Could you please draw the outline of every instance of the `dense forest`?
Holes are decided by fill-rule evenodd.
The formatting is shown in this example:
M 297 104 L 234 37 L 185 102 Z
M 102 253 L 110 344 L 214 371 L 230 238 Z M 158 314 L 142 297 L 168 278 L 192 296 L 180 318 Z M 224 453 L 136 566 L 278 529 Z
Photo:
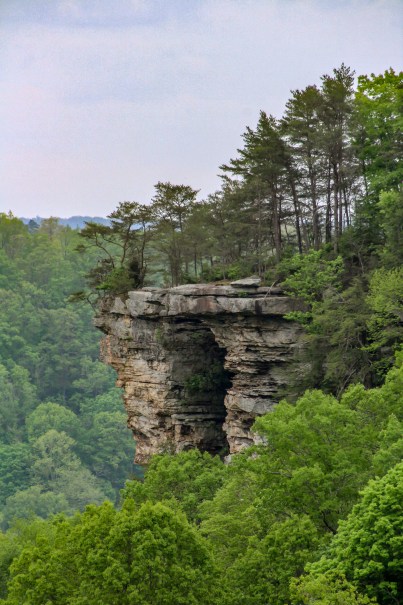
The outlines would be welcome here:
M 222 188 L 202 201 L 191 186 L 158 181 L 150 203 L 121 202 L 105 224 L 90 222 L 75 231 L 52 218 L 26 224 L 9 214 L 0 214 L 0 496 L 1 500 L 0 569 L 0 603 L 7 605 L 268 605 L 395 605 L 403 602 L 403 463 L 403 356 L 401 348 L 403 327 L 402 142 L 403 76 L 390 69 L 382 75 L 360 76 L 355 84 L 353 71 L 343 65 L 314 85 L 292 92 L 280 120 L 261 111 L 257 125 L 243 133 L 243 146 L 221 168 Z M 304 299 L 307 311 L 289 315 L 305 327 L 307 345 L 304 349 L 306 375 L 300 377 L 297 402 L 286 396 L 274 411 L 256 420 L 254 428 L 263 443 L 233 457 L 230 463 L 197 451 L 153 457 L 143 480 L 133 462 L 134 447 L 112 371 L 97 361 L 99 337 L 91 326 L 93 309 L 104 296 L 125 296 L 126 291 L 146 285 L 170 286 L 207 281 L 220 282 L 256 274 L 268 285 L 280 284 L 290 295 Z
M 19 220 L 9 215 L 0 215 L 0 400 L 1 411 L 0 432 L 0 471 L 1 523 L 5 529 L 13 516 L 24 518 L 33 514 L 42 516 L 63 511 L 71 513 L 89 502 L 100 503 L 108 498 L 114 501 L 127 476 L 131 473 L 134 444 L 129 431 L 125 429 L 125 415 L 122 408 L 120 391 L 114 387 L 115 373 L 99 362 L 99 335 L 92 325 L 91 309 L 68 304 L 68 294 L 83 282 L 83 275 L 88 269 L 88 261 L 74 251 L 80 240 L 78 232 L 59 225 L 57 219 L 49 219 L 31 231 Z

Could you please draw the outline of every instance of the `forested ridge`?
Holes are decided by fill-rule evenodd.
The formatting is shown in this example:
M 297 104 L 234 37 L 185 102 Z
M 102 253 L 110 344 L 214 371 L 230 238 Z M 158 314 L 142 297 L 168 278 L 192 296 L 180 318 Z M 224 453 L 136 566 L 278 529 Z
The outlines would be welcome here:
M 6 528 L 13 516 L 26 517 L 33 513 L 42 516 L 62 511 L 72 512 L 90 502 L 101 502 L 109 497 L 113 502 L 132 468 L 134 445 L 130 431 L 125 429 L 125 415 L 122 407 L 120 390 L 115 388 L 113 372 L 99 361 L 99 335 L 92 325 L 91 308 L 70 305 L 67 300 L 70 293 L 81 283 L 91 261 L 79 256 L 75 250 L 80 238 L 78 232 L 59 225 L 57 219 L 48 219 L 32 232 L 16 218 L 2 214 L 0 218 L 0 403 L 1 407 L 0 440 L 0 466 L 1 523 Z
M 158 181 L 151 203 L 121 202 L 106 225 L 89 221 L 82 230 L 72 230 L 53 218 L 26 225 L 11 214 L 0 214 L 0 495 L 1 499 L 0 570 L 0 602 L 6 605 L 130 605 L 197 605 L 325 605 L 398 604 L 403 602 L 402 475 L 403 358 L 401 348 L 403 321 L 402 162 L 402 75 L 390 70 L 381 75 L 360 76 L 355 87 L 353 71 L 343 65 L 314 85 L 292 92 L 280 120 L 261 111 L 257 127 L 245 129 L 242 147 L 222 167 L 222 189 L 199 202 L 196 188 Z M 92 308 L 102 296 L 125 296 L 126 291 L 146 285 L 168 285 L 208 281 L 221 282 L 254 274 L 306 302 L 306 311 L 289 315 L 305 327 L 307 344 L 303 351 L 306 373 L 300 377 L 298 401 L 285 400 L 254 424 L 263 443 L 233 457 L 230 464 L 197 451 L 153 457 L 143 481 L 136 478 L 132 463 L 134 444 L 127 428 L 119 390 L 114 387 L 114 374 L 98 361 L 98 337 L 91 325 Z

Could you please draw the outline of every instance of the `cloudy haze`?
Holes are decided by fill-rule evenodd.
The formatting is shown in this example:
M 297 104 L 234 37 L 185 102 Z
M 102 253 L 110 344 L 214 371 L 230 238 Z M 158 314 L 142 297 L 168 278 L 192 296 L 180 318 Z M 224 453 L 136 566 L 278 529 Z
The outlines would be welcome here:
M 202 197 L 219 187 L 218 166 L 234 156 L 246 126 L 255 127 L 260 109 L 281 117 L 290 90 L 320 82 L 320 76 L 345 62 L 360 74 L 401 67 L 401 0 L 387 0 L 178 0 L 0 0 L 0 212 L 10 210 L 17 216 L 107 215 L 123 200 L 150 201 L 155 183 L 160 180 L 200 188 Z

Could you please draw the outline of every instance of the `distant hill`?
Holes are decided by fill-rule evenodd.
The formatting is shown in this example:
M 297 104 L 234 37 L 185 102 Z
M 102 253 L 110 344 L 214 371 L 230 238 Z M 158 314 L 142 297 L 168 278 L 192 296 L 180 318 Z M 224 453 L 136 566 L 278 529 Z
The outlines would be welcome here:
M 100 224 L 106 225 L 110 225 L 110 220 L 106 218 L 102 217 L 78 216 L 73 216 L 68 218 L 61 218 L 57 217 L 60 224 L 64 226 L 68 226 L 74 229 L 78 228 L 80 229 L 84 227 L 86 222 L 94 222 Z M 45 218 L 37 216 L 29 218 L 21 217 L 20 216 L 20 220 L 27 224 L 32 220 L 39 225 Z

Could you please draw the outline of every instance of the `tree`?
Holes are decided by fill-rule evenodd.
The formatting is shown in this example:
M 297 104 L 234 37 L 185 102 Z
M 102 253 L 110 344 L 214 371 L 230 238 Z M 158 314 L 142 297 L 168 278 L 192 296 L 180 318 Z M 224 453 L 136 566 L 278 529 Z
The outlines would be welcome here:
M 127 416 L 122 410 L 100 411 L 91 417 L 91 427 L 81 439 L 77 448 L 82 455 L 82 459 L 86 462 L 94 475 L 99 478 L 107 481 L 117 490 L 122 486 L 127 478 L 132 474 L 135 445 L 131 431 L 126 428 Z
M 27 417 L 26 422 L 27 431 L 29 440 L 34 441 L 49 430 L 53 429 L 56 431 L 65 433 L 76 440 L 80 432 L 80 422 L 76 414 L 65 407 L 55 403 L 48 402 L 42 403 L 36 407 L 34 411 Z
M 12 496 L 17 491 L 25 489 L 30 485 L 31 477 L 31 469 L 30 450 L 28 445 L 24 443 L 14 443 L 10 445 L 0 444 L 0 502 L 3 505 L 8 497 Z
M 402 142 L 401 138 L 403 107 L 403 72 L 395 73 L 392 68 L 379 75 L 359 76 L 355 99 L 354 130 L 355 148 L 361 167 L 365 186 L 364 194 L 357 199 L 357 218 L 355 226 L 355 237 L 360 239 L 372 253 L 381 251 L 387 237 L 388 254 L 394 245 L 389 238 L 391 234 L 390 229 L 393 223 L 397 224 L 399 213 L 399 203 L 397 198 L 397 207 L 393 202 L 395 217 L 387 211 L 393 199 L 388 194 L 398 191 L 403 177 L 402 150 Z M 379 203 L 383 190 L 387 197 Z
M 384 605 L 395 605 L 401 603 L 403 587 L 402 581 L 403 573 L 403 545 L 401 533 L 402 522 L 403 482 L 403 463 L 400 462 L 383 477 L 373 480 L 363 489 L 360 502 L 356 504 L 347 519 L 340 523 L 340 527 L 327 552 L 318 562 L 311 565 L 308 577 L 317 578 L 321 573 L 325 579 L 335 573 L 351 582 L 351 584 L 370 597 L 374 597 Z M 305 579 L 300 582 L 304 585 Z
M 63 605 L 68 602 L 72 605 L 176 605 L 210 605 L 221 602 L 216 598 L 219 591 L 214 564 L 207 545 L 181 513 L 174 512 L 161 504 L 145 504 L 138 511 L 134 510 L 133 503 L 129 500 L 120 511 L 115 511 L 110 504 L 106 503 L 99 507 L 91 506 L 81 515 L 77 515 L 71 523 L 61 518 L 52 522 L 55 532 L 50 539 L 43 535 L 34 548 L 30 544 L 12 564 L 7 605 L 16 605 L 28 599 L 34 605 L 50 602 L 56 605 Z
M 80 235 L 84 240 L 77 248 L 79 252 L 94 250 L 99 254 L 97 264 L 87 273 L 87 281 L 92 291 L 99 294 L 103 291 L 107 291 L 117 294 L 126 292 L 131 289 L 143 286 L 147 271 L 146 248 L 151 238 L 151 223 L 152 215 L 149 207 L 135 202 L 122 202 L 108 217 L 112 223 L 108 226 L 95 223 L 86 223 L 85 228 L 81 230 Z M 88 295 L 83 291 L 79 291 L 73 296 L 73 300 L 81 300 L 88 299 Z
M 158 235 L 156 246 L 166 257 L 169 265 L 171 286 L 176 286 L 182 283 L 183 268 L 188 274 L 188 267 L 189 259 L 186 248 L 186 239 L 185 235 L 187 220 L 192 210 L 195 206 L 195 202 L 198 191 L 184 185 L 174 185 L 169 182 L 158 182 L 155 186 L 156 192 L 152 201 L 152 210 Z
M 343 63 L 339 68 L 333 70 L 333 76 L 326 75 L 322 76 L 322 82 L 321 91 L 323 102 L 321 106 L 320 116 L 323 127 L 323 137 L 322 144 L 325 151 L 328 165 L 327 195 L 327 211 L 326 220 L 328 231 L 327 241 L 330 241 L 330 230 L 332 226 L 332 238 L 335 252 L 339 250 L 339 240 L 345 227 L 349 226 L 352 220 L 350 198 L 353 186 L 357 176 L 357 169 L 355 164 L 352 146 L 352 128 L 351 124 L 353 109 L 353 92 L 354 72 Z
M 44 519 L 57 513 L 71 511 L 71 509 L 66 498 L 65 494 L 51 491 L 44 491 L 40 486 L 36 485 L 17 491 L 7 499 L 2 514 L 3 518 L 2 527 L 9 527 L 16 519 L 28 519 L 32 520 L 35 516 Z
M 4 250 L 4 251 L 9 258 L 15 258 L 21 250 L 23 243 L 27 236 L 27 228 L 23 223 L 10 212 L 8 214 L 0 213 L 0 249 Z
M 0 532 L 0 602 L 3 603 L 1 599 L 7 597 L 7 586 L 10 576 L 10 566 L 13 560 L 17 558 L 23 549 L 29 545 L 32 547 L 38 540 L 41 535 L 50 533 L 52 529 L 49 524 L 41 519 L 31 519 L 28 521 L 25 519 L 19 519 L 14 521 L 9 529 L 4 533 Z
M 382 374 L 391 366 L 395 351 L 401 346 L 402 332 L 403 306 L 403 271 L 401 267 L 388 270 L 381 268 L 373 273 L 370 280 L 370 287 L 367 300 L 372 313 L 368 320 L 368 329 L 371 342 L 368 346 L 369 350 L 377 355 L 377 369 Z
M 255 429 L 267 442 L 255 466 L 263 465 L 259 473 L 266 483 L 267 506 L 282 515 L 292 511 L 297 514 L 308 514 L 320 531 L 335 534 L 339 519 L 346 516 L 356 500 L 358 489 L 364 485 L 372 473 L 370 453 L 377 439 L 371 426 L 364 422 L 359 414 L 334 398 L 319 391 L 307 391 L 294 406 L 281 401 L 274 412 L 256 419 Z
M 78 457 L 72 450 L 76 442 L 65 433 L 51 429 L 39 437 L 33 444 L 34 461 L 32 468 L 35 483 L 45 490 L 52 491 L 65 497 L 71 509 L 82 509 L 90 502 L 102 503 L 109 495 L 113 498 L 113 492 L 107 484 L 101 482 L 83 465 Z
M 33 409 L 37 401 L 35 387 L 30 383 L 28 370 L 16 364 L 10 364 L 11 368 L 8 371 L 5 366 L 0 363 L 0 442 L 12 444 L 16 441 L 21 441 L 25 436 L 25 428 L 24 423 L 26 415 Z
M 303 256 L 294 256 L 284 261 L 281 266 L 287 273 L 283 283 L 284 288 L 293 296 L 303 300 L 308 306 L 307 311 L 290 313 L 287 317 L 297 321 L 303 325 L 306 331 L 305 346 L 300 353 L 300 357 L 309 366 L 301 382 L 301 387 L 320 387 L 339 396 L 352 382 L 362 381 L 369 385 L 372 371 L 370 356 L 367 346 L 368 342 L 368 323 L 371 313 L 367 300 L 365 280 L 360 276 L 352 277 L 347 275 L 346 264 L 341 255 L 333 259 L 322 249 L 318 251 L 311 250 Z
M 403 101 L 403 72 L 397 73 L 392 68 L 379 75 L 359 76 L 357 91 L 355 96 L 356 116 L 356 144 L 359 157 L 361 161 L 367 185 L 367 195 L 371 196 L 373 200 L 377 200 L 381 191 L 395 190 L 399 187 L 403 177 L 403 169 L 401 158 L 403 149 L 401 137 Z
M 251 538 L 244 552 L 228 570 L 225 605 L 281 605 L 289 602 L 289 585 L 291 577 L 297 577 L 302 573 L 306 563 L 315 559 L 320 542 L 318 533 L 311 520 L 305 516 L 292 516 L 281 522 L 275 522 L 263 539 Z
M 207 263 L 203 268 L 202 277 L 207 280 L 236 279 L 249 275 L 256 269 L 261 276 L 264 270 L 263 258 L 264 246 L 268 247 L 269 230 L 266 224 L 267 217 L 262 208 L 262 195 L 256 203 L 254 192 L 244 183 L 226 178 L 223 182 L 221 190 L 209 196 L 205 203 L 197 207 L 190 218 L 191 226 L 195 217 L 200 213 L 207 232 L 204 247 Z
M 238 149 L 239 158 L 229 160 L 229 164 L 220 166 L 221 170 L 243 178 L 247 182 L 258 180 L 261 184 L 260 196 L 265 200 L 270 223 L 277 262 L 281 259 L 282 249 L 282 205 L 285 169 L 286 169 L 286 148 L 281 136 L 278 122 L 273 116 L 269 116 L 261 110 L 259 120 L 255 131 L 248 127 L 243 135 L 244 149 Z
M 326 166 L 321 141 L 322 125 L 320 119 L 320 115 L 323 99 L 320 90 L 315 86 L 309 86 L 302 90 L 292 91 L 292 96 L 286 105 L 286 110 L 282 122 L 282 128 L 290 149 L 290 153 L 296 168 L 296 175 L 298 200 L 295 205 L 295 211 L 297 218 L 296 226 L 299 230 L 301 221 L 305 242 L 305 247 L 310 248 L 312 243 L 314 250 L 318 249 L 322 240 L 321 225 L 325 219 L 321 215 L 320 200 L 322 192 Z
M 4 605 L 16 605 L 22 602 L 29 602 L 33 605 L 42 605 L 47 602 L 56 605 L 63 605 L 72 594 L 76 585 L 77 570 L 74 559 L 68 551 L 68 545 L 67 541 L 71 532 L 71 526 L 62 516 L 50 524 L 48 532 L 40 534 L 34 544 L 28 543 L 11 565 L 10 570 L 10 580 L 8 584 L 8 594 Z
M 377 601 L 359 593 L 354 586 L 343 577 L 322 574 L 314 577 L 304 576 L 301 581 L 295 580 L 291 580 L 290 592 L 292 605 L 369 605 Z
M 384 236 L 384 246 L 381 255 L 383 263 L 387 268 L 392 268 L 401 266 L 403 262 L 403 237 L 402 233 L 403 215 L 403 190 L 397 191 L 381 192 L 378 205 L 380 213 L 380 223 Z
M 43 329 L 40 340 L 36 348 L 38 355 L 35 369 L 39 395 L 43 399 L 48 398 L 65 403 L 75 394 L 74 382 L 81 374 L 80 362 L 83 358 L 90 357 L 95 358 L 98 354 L 98 344 L 96 335 L 90 332 L 87 327 L 91 320 L 90 310 L 86 308 L 62 308 L 44 310 L 41 312 L 43 324 Z
M 128 482 L 122 493 L 125 498 L 130 498 L 139 503 L 147 501 L 156 502 L 163 500 L 176 500 L 186 514 L 189 521 L 200 521 L 199 507 L 202 502 L 211 499 L 222 484 L 226 475 L 226 467 L 218 457 L 214 457 L 206 452 L 202 453 L 198 450 L 191 450 L 174 455 L 163 455 L 153 456 L 146 471 L 144 482 Z

